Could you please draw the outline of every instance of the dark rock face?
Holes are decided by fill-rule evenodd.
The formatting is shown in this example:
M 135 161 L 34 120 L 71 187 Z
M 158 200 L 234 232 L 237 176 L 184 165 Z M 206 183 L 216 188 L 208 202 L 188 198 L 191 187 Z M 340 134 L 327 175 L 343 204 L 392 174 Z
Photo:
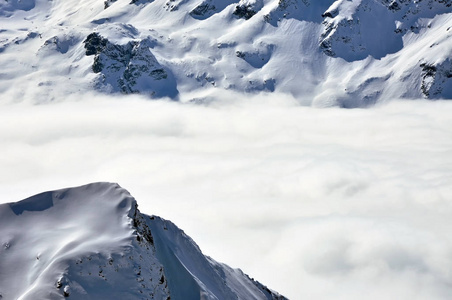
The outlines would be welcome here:
M 130 0 L 132 1 L 128 4 L 136 4 L 134 5 L 149 3 L 153 2 L 155 0 Z
M 332 6 L 322 14 L 324 29 L 319 42 L 319 47 L 326 55 L 334 57 L 340 57 L 350 62 L 363 59 L 370 55 L 375 58 L 379 59 L 389 54 L 399 51 L 403 46 L 402 35 L 409 31 L 417 33 L 419 30 L 417 22 L 420 18 L 430 18 L 438 14 L 449 12 L 452 5 L 452 0 L 421 0 L 416 2 L 407 0 L 363 0 L 357 7 L 351 16 L 351 18 L 342 16 L 339 12 L 344 8 L 340 5 Z M 381 22 L 382 16 L 385 20 L 386 25 Z
M 102 37 L 97 33 L 91 33 L 86 39 L 84 42 L 87 56 L 99 54 L 107 45 L 108 40 Z
M 350 62 L 363 59 L 370 55 L 375 58 L 381 58 L 390 53 L 395 53 L 403 47 L 402 37 L 394 33 L 396 29 L 395 21 L 388 24 L 379 25 L 381 16 L 390 13 L 386 7 L 372 0 L 363 0 L 356 9 L 351 18 L 347 18 L 340 14 L 340 7 L 334 7 L 323 13 L 324 21 L 324 30 L 320 38 L 319 47 L 326 55 L 334 57 L 340 57 Z M 379 31 L 376 37 L 374 31 Z M 384 36 L 384 42 L 381 40 Z
M 98 85 L 99 88 L 128 94 L 133 93 L 143 93 L 158 97 L 168 96 L 172 98 L 176 97 L 178 93 L 175 80 L 169 70 L 162 66 L 157 60 L 150 50 L 154 45 L 154 41 L 147 39 L 136 41 L 131 41 L 123 45 L 118 45 L 111 42 L 97 33 L 92 33 L 85 39 L 84 44 L 87 56 L 94 55 L 94 61 L 92 67 L 93 72 L 100 74 Z
M 296 17 L 298 10 L 298 5 L 297 1 L 291 0 L 279 0 L 278 5 L 276 8 L 264 16 L 264 20 L 269 23 L 275 26 L 277 26 L 277 22 L 284 18 Z
M 235 270 L 224 264 L 217 262 L 211 258 L 204 256 L 195 242 L 173 223 L 156 216 L 150 216 L 144 215 L 144 219 L 150 231 L 154 234 L 155 255 L 163 265 L 166 277 L 162 277 L 157 281 L 161 284 L 167 284 L 171 293 L 171 299 L 199 299 L 201 295 L 206 295 L 200 299 L 249 299 L 286 300 L 288 299 L 267 287 L 245 274 L 239 269 Z M 203 278 L 208 279 L 209 284 L 198 284 Z M 240 286 L 248 286 L 244 292 L 236 288 Z M 215 290 L 210 289 L 211 286 L 215 286 Z M 197 278 L 197 281 L 192 279 Z
M 170 291 L 165 279 L 165 269 L 156 258 L 156 250 L 152 238 L 151 232 L 143 217 L 135 207 L 135 214 L 133 217 L 133 229 L 136 240 L 131 240 L 130 246 L 124 248 L 121 253 L 109 253 L 111 254 L 97 253 L 90 254 L 68 262 L 68 267 L 64 274 L 56 280 L 55 287 L 58 293 L 66 297 L 77 299 L 103 299 L 109 295 L 114 295 L 120 299 L 143 299 L 140 297 L 146 297 L 145 299 L 170 299 Z M 123 285 L 127 279 L 128 285 Z
M 452 98 L 452 63 L 450 59 L 448 59 L 443 62 L 436 65 L 425 63 L 419 64 L 422 69 L 421 74 L 421 89 L 422 93 L 426 98 L 433 99 L 445 98 L 449 99 Z
M 191 16 L 197 18 L 195 17 L 200 17 L 205 16 L 209 14 L 209 12 L 214 12 L 216 8 L 215 6 L 210 3 L 206 2 L 204 2 L 194 8 L 190 13 Z
M 108 9 L 106 8 L 110 7 L 111 4 L 117 1 L 118 0 L 105 0 L 104 3 L 104 9 Z
M 398 2 L 394 1 L 388 6 L 389 10 L 391 10 L 396 11 L 401 9 L 401 8 Z
M 200 20 L 204 20 L 221 11 L 227 7 L 229 5 L 235 1 L 231 0 L 204 0 L 202 2 L 189 12 L 190 16 L 196 19 Z M 186 0 L 181 0 L 184 1 Z
M 0 204 L 0 230 L 2 254 L 1 268 L 8 271 L 8 276 L 2 276 L 0 284 L 2 297 L 6 299 L 69 299 L 95 300 L 100 299 L 156 299 L 160 300 L 227 299 L 285 300 L 286 298 L 246 275 L 239 269 L 233 269 L 204 255 L 195 242 L 173 223 L 156 216 L 142 214 L 135 199 L 116 183 L 98 182 L 78 187 L 45 192 L 14 203 Z M 17 291 L 16 282 L 24 284 L 24 288 Z
M 243 18 L 247 20 L 249 19 L 256 14 L 256 11 L 253 10 L 251 5 L 237 5 L 233 13 L 235 15 L 240 18 Z

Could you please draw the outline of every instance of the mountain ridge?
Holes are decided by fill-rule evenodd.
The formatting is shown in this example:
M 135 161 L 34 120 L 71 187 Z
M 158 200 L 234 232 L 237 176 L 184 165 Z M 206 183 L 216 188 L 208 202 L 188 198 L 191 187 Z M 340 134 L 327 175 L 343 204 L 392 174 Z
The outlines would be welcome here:
M 196 243 L 174 224 L 157 216 L 148 216 L 140 212 L 136 201 L 129 193 L 118 185 L 104 182 L 42 193 L 18 202 L 0 205 L 0 234 L 2 246 L 0 250 L 0 293 L 3 299 L 93 299 L 287 299 L 248 277 L 240 270 L 231 268 L 203 255 Z
M 0 58 L 5 70 L 0 76 L 5 79 L 0 86 L 0 91 L 9 92 L 22 100 L 24 92 L 9 84 L 21 77 L 27 84 L 24 89 L 35 95 L 35 102 L 43 101 L 38 97 L 51 98 L 64 85 L 65 92 L 75 93 L 92 89 L 108 93 L 141 93 L 153 98 L 168 97 L 175 100 L 188 101 L 202 98 L 214 91 L 229 90 L 250 93 L 279 93 L 292 95 L 305 105 L 324 106 L 363 107 L 391 99 L 406 98 L 452 99 L 452 72 L 450 61 L 452 54 L 451 36 L 452 17 L 450 0 L 397 1 L 375 0 L 332 1 L 284 0 L 247 1 L 215 0 L 198 2 L 194 0 L 174 1 L 170 0 L 138 1 L 123 0 L 99 2 L 83 1 L 90 9 L 73 1 L 28 0 L 24 1 L 9 1 L 0 5 L 0 17 L 6 26 L 1 33 Z M 90 48 L 96 40 L 102 44 Z

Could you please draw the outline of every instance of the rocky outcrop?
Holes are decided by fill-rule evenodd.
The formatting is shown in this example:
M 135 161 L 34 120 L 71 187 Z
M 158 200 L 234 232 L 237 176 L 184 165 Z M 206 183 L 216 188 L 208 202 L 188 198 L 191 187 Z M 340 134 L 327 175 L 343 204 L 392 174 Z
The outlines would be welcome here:
M 191 10 L 189 14 L 194 18 L 199 19 L 206 18 L 212 15 L 216 10 L 216 6 L 211 2 L 213 1 L 203 1 L 202 3 L 198 5 L 192 10 Z
M 107 9 L 109 7 L 111 7 L 109 6 L 118 0 L 105 0 L 104 3 L 104 9 Z
M 263 6 L 263 1 L 261 0 L 241 0 L 237 6 L 236 6 L 234 11 L 233 14 L 237 16 L 239 18 L 243 18 L 247 20 L 254 16 Z
M 423 63 L 419 65 L 422 69 L 421 76 L 421 90 L 423 94 L 426 98 L 433 99 L 444 98 L 448 99 L 452 98 L 452 64 L 451 59 L 448 59 L 443 62 L 435 65 L 433 64 Z
M 130 247 L 124 249 L 122 253 L 108 253 L 110 254 L 97 253 L 89 254 L 68 262 L 68 269 L 55 281 L 55 292 L 70 299 L 102 299 L 102 297 L 116 297 L 120 299 L 170 299 L 170 292 L 166 280 L 163 266 L 155 257 L 155 249 L 149 244 L 140 243 L 133 241 Z M 124 287 L 124 281 L 127 281 L 128 287 Z
M 370 56 L 379 59 L 389 54 L 399 51 L 403 47 L 402 36 L 409 30 L 417 33 L 419 29 L 417 22 L 420 18 L 430 18 L 438 14 L 450 12 L 452 1 L 448 0 L 423 0 L 419 1 L 397 0 L 373 0 L 351 1 L 340 0 L 335 2 L 322 14 L 324 29 L 320 39 L 319 47 L 327 56 L 340 57 L 348 61 L 360 60 Z
M 247 92 L 276 91 L 300 98 L 302 103 L 331 103 L 344 107 L 367 106 L 378 101 L 403 98 L 450 98 L 448 68 L 445 60 L 451 57 L 451 19 L 452 0 L 223 0 L 165 0 L 161 2 L 150 0 L 103 0 L 90 9 L 67 1 L 55 6 L 52 1 L 21 0 L 0 1 L 0 12 L 5 20 L 0 39 L 0 54 L 3 58 L 1 77 L 0 90 L 14 89 L 8 82 L 9 78 L 24 82 L 24 75 L 39 87 L 39 99 L 53 99 L 52 93 L 67 79 L 72 84 L 64 86 L 65 94 L 94 89 L 106 93 L 138 93 L 154 97 L 169 97 L 183 101 L 202 97 L 211 88 Z M 27 24 L 22 29 L 14 25 L 23 21 Z
M 348 61 L 360 60 L 365 58 L 370 55 L 376 58 L 380 58 L 390 53 L 394 53 L 401 49 L 403 45 L 401 37 L 395 33 L 396 27 L 393 17 L 385 6 L 373 0 L 364 0 L 362 1 L 337 1 L 322 15 L 325 19 L 323 23 L 324 30 L 320 38 L 320 48 L 326 55 L 334 57 L 340 57 Z M 389 15 L 390 21 L 385 21 L 384 15 Z M 381 41 L 384 37 L 385 41 Z
M 85 300 L 106 299 L 148 299 L 165 300 L 230 299 L 245 300 L 250 299 L 263 300 L 274 299 L 282 300 L 287 299 L 251 278 L 238 269 L 233 269 L 204 255 L 194 241 L 173 223 L 156 216 L 150 216 L 140 213 L 135 199 L 117 184 L 109 183 L 93 183 L 85 186 L 42 193 L 18 202 L 0 205 L 0 234 L 2 238 L 0 250 L 0 298 L 32 300 L 37 299 L 81 299 Z
M 287 300 L 288 299 L 274 291 L 271 290 L 264 285 L 251 278 L 239 269 L 234 269 L 211 258 L 202 254 L 200 249 L 195 242 L 173 223 L 156 216 L 151 216 L 143 215 L 146 225 L 152 233 L 154 237 L 156 251 L 155 256 L 162 264 L 165 272 L 165 276 L 171 295 L 171 299 L 178 299 L 182 300 L 189 299 L 257 299 Z
M 189 15 L 194 18 L 199 20 L 203 20 L 208 18 L 212 16 L 212 15 L 221 11 L 224 9 L 234 1 L 232 0 L 204 0 L 189 12 Z
M 123 45 L 114 44 L 97 33 L 92 33 L 85 39 L 84 44 L 87 56 L 94 56 L 94 61 L 92 67 L 92 71 L 99 74 L 98 80 L 97 84 L 99 88 L 108 90 L 114 92 L 121 92 L 126 94 L 135 93 L 143 93 L 158 97 L 168 96 L 172 98 L 176 97 L 178 93 L 175 81 L 170 71 L 159 63 L 150 50 L 153 46 L 154 42 L 150 39 L 146 39 L 129 42 Z

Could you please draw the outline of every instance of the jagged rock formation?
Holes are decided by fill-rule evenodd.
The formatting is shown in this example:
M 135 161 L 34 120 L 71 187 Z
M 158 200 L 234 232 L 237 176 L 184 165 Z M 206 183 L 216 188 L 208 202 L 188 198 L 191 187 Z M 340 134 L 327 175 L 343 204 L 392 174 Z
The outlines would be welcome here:
M 422 68 L 422 83 L 421 88 L 424 95 L 428 98 L 452 98 L 452 66 L 451 59 L 448 59 L 443 62 L 436 65 L 432 65 L 423 63 L 419 66 Z
M 328 56 L 341 57 L 348 61 L 360 60 L 370 56 L 379 59 L 389 54 L 397 52 L 403 48 L 403 36 L 408 31 L 419 32 L 420 26 L 416 22 L 421 18 L 431 18 L 438 14 L 451 12 L 452 1 L 414 1 L 363 0 L 361 1 L 337 1 L 322 15 L 325 19 L 323 23 L 325 27 L 324 31 L 321 35 L 320 47 Z
M 254 16 L 259 10 L 261 10 L 264 5 L 262 0 L 241 0 L 235 8 L 233 14 L 240 18 L 243 18 L 247 20 Z
M 162 97 L 164 96 L 175 97 L 178 92 L 172 75 L 162 66 L 157 61 L 155 57 L 150 50 L 153 46 L 155 41 L 148 39 L 137 41 L 131 41 L 124 45 L 113 44 L 101 36 L 97 33 L 91 33 L 84 41 L 87 56 L 94 55 L 94 62 L 92 66 L 93 73 L 101 73 L 102 75 L 99 79 L 99 84 L 114 92 L 119 91 L 126 94 L 133 93 L 149 93 L 153 96 Z
M 19 202 L 0 205 L 0 298 L 8 299 L 160 299 L 286 299 L 280 295 L 242 273 L 203 255 L 194 241 L 172 223 L 161 218 L 140 213 L 134 198 L 117 184 L 105 183 L 95 183 L 85 186 L 42 193 Z
M 448 75 L 448 62 L 452 55 L 451 36 L 452 0 L 424 0 L 420 1 L 390 0 L 273 0 L 264 2 L 260 0 L 156 0 L 150 1 L 110 0 L 93 4 L 92 8 L 80 7 L 73 2 L 26 0 L 0 3 L 0 17 L 5 25 L 1 32 L 0 45 L 4 81 L 0 82 L 0 92 L 16 88 L 9 81 L 21 77 L 32 82 L 25 86 L 38 86 L 46 100 L 60 86 L 64 86 L 70 93 L 92 89 L 110 93 L 143 93 L 153 98 L 166 97 L 186 101 L 202 97 L 212 89 L 231 90 L 245 92 L 274 92 L 290 94 L 299 99 L 302 104 L 324 106 L 364 107 L 380 101 L 397 98 L 451 98 L 449 88 L 452 83 Z M 431 66 L 442 70 L 433 76 L 432 70 L 424 68 L 420 65 Z

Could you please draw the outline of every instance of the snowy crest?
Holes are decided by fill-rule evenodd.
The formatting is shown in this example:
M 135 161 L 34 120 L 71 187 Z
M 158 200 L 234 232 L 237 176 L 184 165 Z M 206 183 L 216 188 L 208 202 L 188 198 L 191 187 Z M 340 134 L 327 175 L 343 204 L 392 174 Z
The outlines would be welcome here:
M 168 97 L 174 100 L 200 98 L 213 90 L 230 90 L 248 93 L 269 92 L 288 94 L 300 99 L 300 103 L 321 106 L 364 107 L 385 99 L 404 98 L 452 98 L 449 88 L 451 84 L 447 61 L 451 56 L 451 0 L 412 1 L 392 0 L 268 0 L 164 0 L 144 1 L 108 0 L 81 6 L 72 1 L 5 1 L 0 4 L 0 18 L 3 25 L 0 35 L 0 53 L 4 80 L 0 84 L 0 91 L 20 90 L 35 95 L 36 100 L 54 97 L 55 92 L 64 88 L 64 93 L 75 93 L 92 89 L 108 93 L 139 93 L 154 98 Z M 422 65 L 435 67 L 439 72 L 433 77 Z M 10 84 L 17 79 L 25 83 L 20 88 Z
M 172 223 L 155 216 L 144 215 L 139 212 L 135 199 L 119 185 L 110 183 L 94 183 L 84 186 L 42 193 L 19 202 L 0 205 L 0 296 L 4 299 L 62 299 L 67 296 L 73 299 L 254 299 L 286 299 L 240 272 L 204 256 L 194 241 Z

